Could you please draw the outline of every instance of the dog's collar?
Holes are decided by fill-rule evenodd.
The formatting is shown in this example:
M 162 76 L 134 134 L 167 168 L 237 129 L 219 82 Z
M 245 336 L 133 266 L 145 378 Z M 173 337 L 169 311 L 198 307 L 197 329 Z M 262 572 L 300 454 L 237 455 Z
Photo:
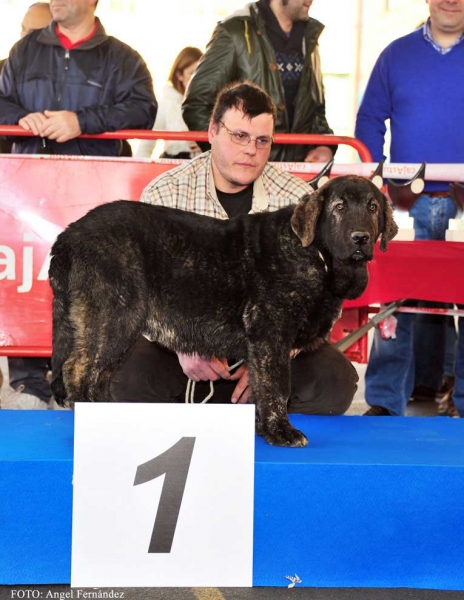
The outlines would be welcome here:
M 326 272 L 328 272 L 328 266 L 326 261 L 323 255 L 320 251 L 321 250 L 317 250 L 318 254 L 322 261 L 324 265 L 325 271 Z

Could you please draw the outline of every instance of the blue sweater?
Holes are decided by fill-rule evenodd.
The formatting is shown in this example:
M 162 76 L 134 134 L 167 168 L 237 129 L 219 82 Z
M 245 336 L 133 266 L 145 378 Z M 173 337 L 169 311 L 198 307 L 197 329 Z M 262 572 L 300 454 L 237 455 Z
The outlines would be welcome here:
M 464 43 L 459 44 L 446 54 L 441 54 L 425 39 L 421 29 L 394 41 L 382 53 L 377 61 L 370 78 L 357 116 L 355 136 L 366 144 L 376 162 L 382 160 L 386 120 L 390 118 L 391 140 L 390 162 L 420 163 L 424 161 L 431 163 L 464 163 Z M 428 184 L 426 190 L 446 189 L 446 183 Z

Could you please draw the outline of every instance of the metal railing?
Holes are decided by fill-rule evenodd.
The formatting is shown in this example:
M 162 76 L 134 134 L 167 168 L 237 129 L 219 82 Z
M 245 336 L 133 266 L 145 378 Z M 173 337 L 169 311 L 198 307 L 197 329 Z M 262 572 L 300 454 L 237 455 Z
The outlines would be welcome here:
M 179 132 L 159 130 L 149 130 L 129 129 L 97 134 L 83 134 L 79 137 L 83 138 L 116 140 L 125 139 L 156 140 L 160 139 L 172 141 L 191 141 L 208 142 L 208 132 L 204 131 L 185 131 Z M 323 134 L 280 134 L 278 133 L 273 136 L 276 144 L 332 145 L 346 145 L 352 147 L 357 151 L 362 162 L 372 162 L 372 157 L 367 147 L 358 139 L 347 136 L 339 136 Z M 25 130 L 17 125 L 0 125 L 0 136 L 23 136 L 34 137 L 34 134 Z

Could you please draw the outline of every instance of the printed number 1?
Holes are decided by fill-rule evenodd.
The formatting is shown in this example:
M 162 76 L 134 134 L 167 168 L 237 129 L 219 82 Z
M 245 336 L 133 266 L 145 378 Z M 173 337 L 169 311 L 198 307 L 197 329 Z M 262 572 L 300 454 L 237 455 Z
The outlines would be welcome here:
M 148 553 L 169 553 L 171 549 L 190 465 L 196 437 L 184 437 L 162 454 L 147 462 L 137 467 L 134 486 L 145 483 L 165 474 L 165 478 L 149 547 Z

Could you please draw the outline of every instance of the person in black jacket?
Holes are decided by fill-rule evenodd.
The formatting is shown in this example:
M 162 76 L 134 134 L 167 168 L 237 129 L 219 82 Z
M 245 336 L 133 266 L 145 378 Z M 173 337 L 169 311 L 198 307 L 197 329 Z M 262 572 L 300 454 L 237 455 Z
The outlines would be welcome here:
M 190 130 L 207 130 L 210 117 L 217 93 L 226 85 L 235 82 L 248 80 L 258 85 L 270 95 L 277 107 L 275 133 L 304 133 L 333 134 L 326 119 L 324 92 L 318 47 L 318 40 L 324 28 L 323 24 L 308 15 L 313 0 L 260 0 L 249 4 L 217 24 L 206 50 L 189 84 L 183 104 L 183 117 Z M 273 144 L 270 161 L 293 161 L 328 162 L 334 154 L 335 146 L 281 145 Z
M 29 7 L 24 16 L 21 26 L 21 30 L 20 37 L 22 38 L 37 29 L 40 29 L 48 25 L 52 18 L 50 10 L 50 6 L 48 2 L 36 2 Z M 11 153 L 12 147 L 12 143 L 9 138 L 0 137 L 0 153 Z M 6 61 L 6 59 L 2 59 L 0 62 L 0 74 Z
M 20 376 L 20 371 L 29 365 L 31 368 L 29 375 L 35 374 L 39 388 L 44 388 L 47 399 L 50 394 L 48 382 L 46 380 L 46 375 L 49 367 L 47 359 L 21 358 L 11 358 L 9 362 L 9 371 L 16 377 Z M 52 17 L 49 4 L 48 2 L 38 2 L 31 5 L 25 14 L 21 26 L 21 38 L 27 35 L 34 30 L 43 28 L 51 21 Z M 12 143 L 10 139 L 2 136 L 0 139 L 0 154 L 12 152 Z M 9 394 L 10 403 L 16 408 L 19 394 Z M 45 408 L 46 404 L 40 398 L 36 397 L 32 404 L 41 405 Z M 8 407 L 8 402 L 3 402 L 0 398 L 0 408 Z M 6 61 L 6 58 L 0 61 L 0 74 Z M 28 407 L 32 407 L 29 399 L 23 396 L 22 400 L 25 400 Z M 2 384 L 3 376 L 0 371 L 0 389 Z
M 102 25 L 94 13 L 97 0 L 51 0 L 50 5 L 53 20 L 48 27 L 30 33 L 13 47 L 0 75 L 0 124 L 18 124 L 26 130 L 34 133 L 36 137 L 17 137 L 12 150 L 17 153 L 34 153 L 41 152 L 62 154 L 119 156 L 122 146 L 121 141 L 105 140 L 79 139 L 78 135 L 133 128 L 152 129 L 157 107 L 151 76 L 141 56 L 126 44 L 106 34 Z
M 157 106 L 151 77 L 144 61 L 131 47 L 108 35 L 94 14 L 97 0 L 51 0 L 50 7 L 53 20 L 48 27 L 31 32 L 14 45 L 0 75 L 0 124 L 16 124 L 33 133 L 34 137 L 15 137 L 12 149 L 14 153 L 48 153 L 80 155 L 117 156 L 123 153 L 122 141 L 85 139 L 79 138 L 82 133 L 90 134 L 123 129 L 149 129 L 153 127 Z M 30 409 L 47 409 L 51 399 L 51 389 L 45 378 L 48 367 L 46 358 L 9 358 L 10 390 L 2 400 L 3 408 Z

